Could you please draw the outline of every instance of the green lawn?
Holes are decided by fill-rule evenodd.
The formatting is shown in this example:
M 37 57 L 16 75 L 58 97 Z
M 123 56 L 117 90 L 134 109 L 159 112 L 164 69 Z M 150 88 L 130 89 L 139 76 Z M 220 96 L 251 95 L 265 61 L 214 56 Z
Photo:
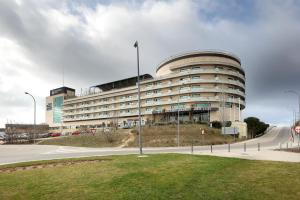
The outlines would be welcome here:
M 93 159 L 105 160 L 102 162 L 89 162 L 77 163 L 66 166 L 47 167 L 42 169 L 33 169 L 8 173 L 0 173 L 0 199 L 107 199 L 111 200 L 118 199 L 155 199 L 185 199 L 189 200 L 194 199 L 211 199 L 215 200 L 220 199 L 262 199 L 266 200 L 287 199 L 300 199 L 300 180 L 299 176 L 300 172 L 300 164 L 277 162 L 252 161 L 239 159 L 204 156 L 168 154 L 161 155 L 151 155 L 145 158 L 139 158 L 135 155 L 123 156 L 98 157 Z M 18 166 L 29 165 L 29 163 L 13 165 Z M 7 166 L 1 166 L 0 168 L 7 168 Z M 48 161 L 45 163 L 52 163 Z

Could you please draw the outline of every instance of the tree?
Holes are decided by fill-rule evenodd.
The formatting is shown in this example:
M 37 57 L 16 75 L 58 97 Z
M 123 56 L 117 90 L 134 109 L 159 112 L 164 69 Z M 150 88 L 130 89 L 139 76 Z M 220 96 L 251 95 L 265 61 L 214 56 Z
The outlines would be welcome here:
M 219 121 L 213 121 L 211 122 L 212 124 L 213 129 L 214 128 L 221 129 L 222 125 L 223 124 Z
M 248 123 L 247 124 L 247 128 L 249 133 L 250 133 L 250 137 L 253 138 L 258 135 L 264 132 L 269 126 L 269 124 L 266 124 L 258 119 L 259 118 L 253 117 L 249 117 L 244 120 L 244 122 Z

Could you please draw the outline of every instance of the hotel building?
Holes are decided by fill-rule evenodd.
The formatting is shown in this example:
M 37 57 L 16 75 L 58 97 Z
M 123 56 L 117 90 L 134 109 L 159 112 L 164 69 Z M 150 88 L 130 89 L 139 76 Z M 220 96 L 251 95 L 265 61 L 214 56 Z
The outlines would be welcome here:
M 198 51 L 174 56 L 169 58 L 164 61 L 157 67 L 155 77 L 148 74 L 140 75 L 141 97 L 141 104 L 142 124 L 158 122 L 165 123 L 177 120 L 179 109 L 179 119 L 182 121 L 203 121 L 207 122 L 216 121 L 240 121 L 241 110 L 245 109 L 245 74 L 239 58 L 231 54 L 223 52 L 203 51 Z M 137 76 L 130 78 L 94 86 L 99 92 L 92 92 L 86 95 L 75 96 L 75 90 L 70 88 L 64 87 L 52 90 L 50 96 L 46 98 L 47 104 L 46 121 L 54 130 L 64 126 L 64 129 L 73 130 L 82 126 L 93 128 L 97 128 L 113 124 L 117 124 L 121 127 L 134 125 L 138 120 Z

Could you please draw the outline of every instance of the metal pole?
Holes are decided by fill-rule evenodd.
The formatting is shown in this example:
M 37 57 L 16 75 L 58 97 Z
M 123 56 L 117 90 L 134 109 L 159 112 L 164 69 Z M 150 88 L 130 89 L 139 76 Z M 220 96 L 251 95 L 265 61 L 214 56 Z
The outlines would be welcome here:
M 180 87 L 179 85 L 178 94 L 177 109 L 178 113 L 176 114 L 178 115 L 177 122 L 177 144 L 178 148 L 180 144 L 179 138 L 180 132 L 180 127 L 179 129 L 180 123 L 179 119 L 180 115 L 179 106 L 180 92 Z
M 300 148 L 300 134 L 298 134 L 298 151 Z
M 239 117 L 238 115 L 239 121 L 241 121 L 241 109 L 240 100 L 240 96 L 239 98 L 239 102 L 238 100 L 239 108 L 238 106 L 239 111 L 238 109 L 239 113 L 238 111 L 239 115 L 238 113 Z
M 235 102 L 235 98 L 233 96 L 233 109 L 232 107 L 233 111 L 233 121 L 235 121 L 235 117 L 236 107 Z
M 212 154 L 213 150 L 212 143 L 210 147 L 211 152 Z
M 280 152 L 282 148 L 282 144 L 280 142 L 279 144 Z
M 246 152 L 246 143 L 244 143 L 244 152 Z
M 224 88 L 224 84 L 222 84 L 222 122 L 223 132 L 221 133 L 225 134 L 225 99 Z
M 29 94 L 31 93 L 25 92 L 25 94 L 29 95 L 33 98 L 34 104 L 34 127 L 33 140 L 35 144 L 35 139 L 36 125 L 36 101 L 34 97 L 32 96 L 34 95 Z
M 194 140 L 192 139 L 191 152 L 192 155 L 194 151 Z
M 134 45 L 135 48 L 137 48 L 137 71 L 138 75 L 137 79 L 138 83 L 138 107 L 139 123 L 139 128 L 138 126 L 139 134 L 139 143 L 140 155 L 142 155 L 143 154 L 142 147 L 141 125 L 141 110 L 140 106 L 141 108 L 140 101 L 140 79 L 139 58 L 139 48 L 138 41 L 136 41 Z
M 230 152 L 230 142 L 228 145 L 228 152 Z

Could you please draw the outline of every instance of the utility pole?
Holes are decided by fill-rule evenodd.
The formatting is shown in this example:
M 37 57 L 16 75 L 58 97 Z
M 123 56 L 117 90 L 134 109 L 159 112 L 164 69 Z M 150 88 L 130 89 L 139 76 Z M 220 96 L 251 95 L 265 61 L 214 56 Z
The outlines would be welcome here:
M 179 129 L 180 123 L 179 118 L 180 114 L 179 107 L 180 93 L 180 84 L 178 90 L 178 94 L 177 109 L 177 113 L 178 111 L 177 116 L 177 145 L 179 148 L 180 142 L 179 138 L 180 132 L 180 127 Z
M 137 50 L 137 71 L 138 75 L 137 79 L 138 83 L 138 108 L 139 124 L 139 128 L 138 126 L 139 134 L 139 143 L 140 155 L 144 154 L 143 153 L 142 146 L 141 125 L 141 110 L 140 106 L 141 108 L 140 97 L 140 79 L 139 58 L 139 48 L 138 41 L 136 41 L 134 45 L 134 46 Z

